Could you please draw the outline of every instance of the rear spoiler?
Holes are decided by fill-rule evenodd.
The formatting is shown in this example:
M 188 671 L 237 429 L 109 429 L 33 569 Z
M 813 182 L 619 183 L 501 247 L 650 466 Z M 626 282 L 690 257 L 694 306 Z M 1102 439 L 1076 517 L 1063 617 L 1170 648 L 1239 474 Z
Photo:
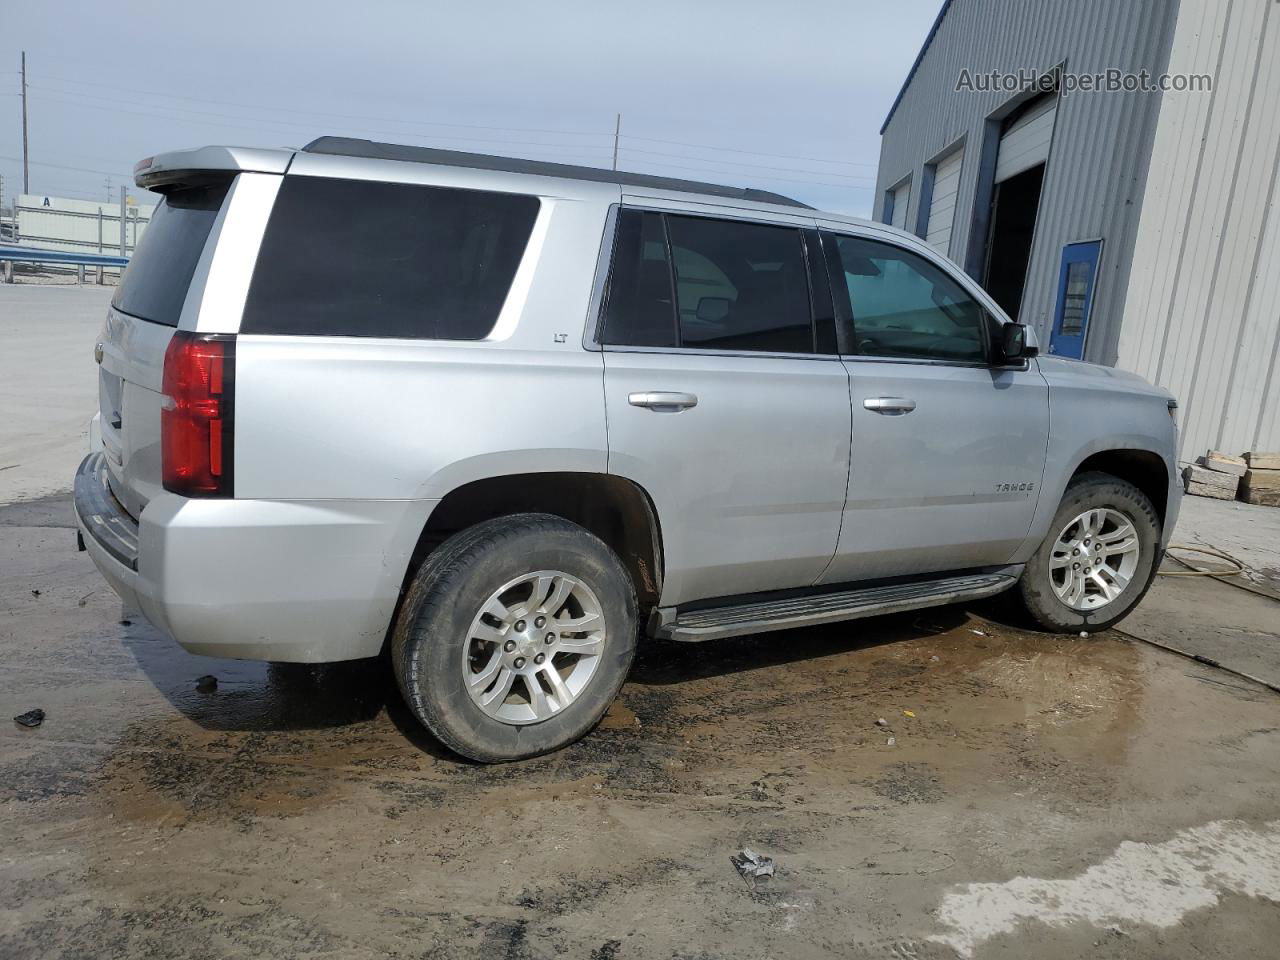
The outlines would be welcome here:
M 295 151 L 287 149 L 268 149 L 218 146 L 206 146 L 192 149 L 168 152 L 145 158 L 134 166 L 134 180 L 139 187 L 162 193 L 184 186 L 197 185 L 240 172 L 286 173 Z

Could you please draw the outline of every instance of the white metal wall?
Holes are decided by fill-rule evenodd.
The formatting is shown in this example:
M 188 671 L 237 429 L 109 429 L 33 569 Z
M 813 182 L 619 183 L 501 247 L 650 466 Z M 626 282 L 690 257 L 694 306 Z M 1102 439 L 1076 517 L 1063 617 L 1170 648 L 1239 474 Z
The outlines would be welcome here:
M 1182 457 L 1188 461 L 1212 446 L 1234 454 L 1249 449 L 1280 450 L 1280 219 L 1277 185 L 1280 159 L 1280 4 L 1255 0 L 1182 0 L 1170 56 L 1169 72 L 1213 73 L 1216 80 L 1211 95 L 1169 92 L 1163 95 L 1128 285 L 1117 363 L 1171 389 L 1180 399 L 1183 430 Z

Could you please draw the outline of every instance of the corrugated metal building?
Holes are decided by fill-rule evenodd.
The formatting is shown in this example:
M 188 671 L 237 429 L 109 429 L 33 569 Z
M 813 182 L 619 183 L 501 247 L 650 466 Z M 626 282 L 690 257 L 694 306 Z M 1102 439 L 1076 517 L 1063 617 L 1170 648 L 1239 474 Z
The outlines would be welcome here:
M 875 215 L 919 234 L 978 278 L 1010 313 L 1036 328 L 1045 350 L 1130 369 L 1173 390 L 1182 404 L 1184 460 L 1213 446 L 1233 453 L 1248 449 L 1280 449 L 1280 212 L 1275 211 L 1280 152 L 1280 2 L 1252 0 L 948 0 L 943 7 L 883 126 Z M 1169 79 L 1185 89 L 1081 91 L 1078 78 L 1107 72 Z

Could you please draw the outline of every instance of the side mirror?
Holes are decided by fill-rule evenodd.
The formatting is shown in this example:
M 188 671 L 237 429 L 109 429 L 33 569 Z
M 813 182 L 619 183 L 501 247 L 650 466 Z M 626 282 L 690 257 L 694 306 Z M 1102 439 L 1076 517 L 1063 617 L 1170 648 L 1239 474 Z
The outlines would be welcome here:
M 1038 354 L 1038 348 L 1030 343 L 1029 331 L 1026 325 L 1018 323 L 1011 322 L 1003 325 L 1001 329 L 1000 343 L 1002 358 L 1005 362 L 1012 362 L 1030 359 Z

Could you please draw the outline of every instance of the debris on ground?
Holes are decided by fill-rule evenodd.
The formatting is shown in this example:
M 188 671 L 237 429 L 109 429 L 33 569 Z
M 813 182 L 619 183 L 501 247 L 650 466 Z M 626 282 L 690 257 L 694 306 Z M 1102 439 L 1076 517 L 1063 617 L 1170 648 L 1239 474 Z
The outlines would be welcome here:
M 907 717 L 911 718 L 915 718 L 916 714 L 910 710 L 903 710 L 903 714 Z
M 886 746 L 892 747 L 896 745 L 896 737 L 891 736 L 887 738 Z
M 31 589 L 31 595 L 38 598 L 41 595 L 41 591 L 38 589 Z
M 41 708 L 36 708 L 12 718 L 18 725 L 28 728 L 34 728 L 40 726 L 45 718 L 45 712 Z
M 988 635 L 985 632 L 980 630 L 971 628 L 970 632 L 976 635 L 984 637 Z
M 123 619 L 119 621 L 119 625 L 125 627 L 132 626 L 132 621 L 128 619 Z
M 938 662 L 940 661 L 940 657 L 936 655 L 934 655 L 930 657 L 930 662 Z
M 1090 636 L 1089 635 L 1087 631 L 1083 631 L 1079 633 L 1080 638 L 1086 639 Z
M 888 726 L 888 722 L 885 718 L 881 717 L 875 721 L 877 726 L 884 727 Z
M 775 863 L 772 858 L 757 853 L 750 849 L 744 847 L 739 854 L 730 858 L 735 867 L 743 878 L 752 881 L 773 876 L 775 872 Z
M 218 681 L 216 677 L 212 675 L 206 675 L 199 678 L 196 682 L 196 691 L 203 693 L 210 693 L 216 691 L 218 685 Z

